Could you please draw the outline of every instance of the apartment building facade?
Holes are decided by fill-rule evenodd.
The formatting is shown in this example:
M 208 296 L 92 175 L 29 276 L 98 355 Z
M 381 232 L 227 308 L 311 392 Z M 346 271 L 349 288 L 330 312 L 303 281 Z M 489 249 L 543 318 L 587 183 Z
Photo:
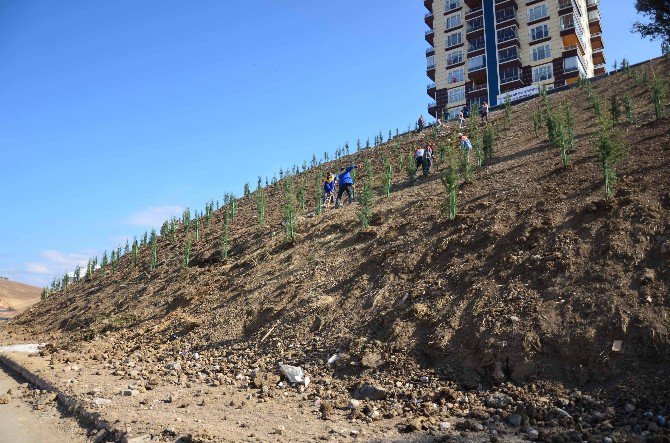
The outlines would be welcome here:
M 424 36 L 430 45 L 426 52 L 428 77 L 433 81 L 427 87 L 427 93 L 434 99 L 428 110 L 433 117 L 455 118 L 466 104 L 487 102 L 492 106 L 503 103 L 508 95 L 512 101 L 538 93 L 541 87 L 553 88 L 576 82 L 582 77 L 592 77 L 606 72 L 599 0 L 423 0 L 428 12 L 424 17 L 429 29 Z

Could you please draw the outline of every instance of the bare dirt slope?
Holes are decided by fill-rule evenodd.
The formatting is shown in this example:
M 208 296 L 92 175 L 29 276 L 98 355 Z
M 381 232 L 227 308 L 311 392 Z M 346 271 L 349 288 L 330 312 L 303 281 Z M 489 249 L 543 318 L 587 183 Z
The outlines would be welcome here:
M 281 222 L 282 185 L 269 188 L 268 225 L 257 227 L 253 197 L 242 199 L 231 232 L 232 258 L 223 261 L 220 250 L 222 227 L 220 211 L 209 224 L 203 221 L 197 243 L 192 228 L 158 241 L 159 268 L 149 271 L 150 250 L 143 248 L 137 268 L 126 255 L 112 272 L 110 268 L 40 303 L 18 318 L 18 327 L 52 341 L 55 361 L 103 362 L 117 374 L 132 355 L 148 374 L 160 374 L 167 383 L 200 383 L 212 385 L 241 374 L 276 373 L 278 361 L 303 366 L 315 379 L 309 397 L 346 401 L 365 382 L 387 389 L 383 400 L 351 419 L 407 417 L 406 430 L 438 432 L 438 423 L 448 417 L 464 418 L 461 429 L 480 431 L 478 423 L 519 415 L 523 423 L 517 434 L 532 425 L 540 429 L 540 439 L 600 438 L 607 435 L 667 435 L 667 428 L 655 424 L 656 417 L 670 414 L 670 145 L 669 119 L 655 120 L 643 72 L 659 74 L 667 86 L 670 63 L 656 59 L 629 76 L 622 73 L 593 84 L 606 111 L 612 94 L 632 96 L 637 123 L 619 123 L 630 149 L 618 169 L 619 180 L 614 200 L 605 201 L 601 169 L 594 151 L 599 124 L 582 88 L 550 96 L 553 106 L 570 104 L 575 114 L 577 145 L 569 168 L 562 167 L 558 150 L 548 145 L 544 128 L 536 138 L 532 118 L 540 104 L 540 98 L 514 107 L 509 129 L 500 112 L 492 118 L 496 134 L 494 157 L 475 172 L 473 182 L 459 185 L 459 218 L 448 222 L 440 212 L 445 193 L 437 173 L 410 184 L 399 164 L 421 141 L 431 138 L 453 147 L 453 126 L 401 137 L 380 147 L 325 166 L 325 170 L 371 158 L 380 185 L 383 153 L 395 161 L 392 197 L 377 196 L 371 229 L 360 231 L 354 206 L 314 215 L 311 200 L 298 217 L 296 242 L 285 242 Z M 510 397 L 501 408 L 487 397 L 493 391 Z M 190 266 L 182 265 L 188 239 L 193 242 Z M 177 374 L 164 368 L 167 361 L 183 362 Z M 304 176 L 310 190 L 315 180 L 315 170 Z M 611 351 L 614 340 L 623 340 L 621 352 Z M 325 361 L 336 353 L 340 357 L 331 367 Z M 472 396 L 464 407 L 463 394 Z
M 36 287 L 8 280 L 0 279 L 0 307 L 16 310 L 22 312 L 39 301 L 40 297 L 41 289 Z

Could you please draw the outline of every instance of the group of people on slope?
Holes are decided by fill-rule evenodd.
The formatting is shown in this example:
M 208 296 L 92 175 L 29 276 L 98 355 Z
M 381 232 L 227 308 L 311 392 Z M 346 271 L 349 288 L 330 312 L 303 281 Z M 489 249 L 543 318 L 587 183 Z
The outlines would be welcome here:
M 415 174 L 421 166 L 423 175 L 428 175 L 433 164 L 434 154 L 436 150 L 436 146 L 434 142 L 430 142 L 416 148 L 414 156 L 415 160 L 415 167 L 416 165 Z
M 361 167 L 361 165 L 350 165 L 352 166 L 340 168 L 339 174 L 328 173 L 323 184 L 323 193 L 322 202 L 324 206 L 331 206 L 333 202 L 336 209 L 342 205 L 342 197 L 346 192 L 349 205 L 354 201 L 354 179 L 351 172 Z M 436 143 L 431 141 L 416 148 L 414 153 L 415 165 L 415 174 L 421 167 L 424 176 L 429 174 L 435 157 L 436 147 Z M 459 132 L 458 137 L 459 144 L 462 150 L 465 151 L 468 161 L 470 160 L 470 156 L 473 146 L 468 136 Z M 488 119 L 488 104 L 485 102 L 482 107 L 483 109 L 482 117 Z
M 353 165 L 346 168 L 342 168 L 339 172 L 339 174 L 328 173 L 328 174 L 323 184 L 323 198 L 322 203 L 327 206 L 330 206 L 335 200 L 335 207 L 336 209 L 340 207 L 342 197 L 346 192 L 349 204 L 353 203 L 354 193 L 354 180 L 351 174 L 352 171 L 360 167 L 360 165 Z
M 461 110 L 459 114 L 459 129 L 463 129 L 467 124 L 466 119 L 470 118 L 471 114 L 470 106 L 466 105 Z M 489 112 L 490 108 L 489 104 L 485 100 L 481 106 L 479 112 L 482 119 L 485 123 L 488 123 Z

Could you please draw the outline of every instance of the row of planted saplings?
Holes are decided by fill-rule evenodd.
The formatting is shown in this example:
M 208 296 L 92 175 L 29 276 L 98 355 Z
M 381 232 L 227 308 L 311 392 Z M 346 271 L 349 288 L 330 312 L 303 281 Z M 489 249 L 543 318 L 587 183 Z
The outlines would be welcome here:
M 306 160 L 301 167 L 295 165 L 291 168 L 279 168 L 279 181 L 276 174 L 271 180 L 265 177 L 265 188 L 262 187 L 262 178 L 258 177 L 258 185 L 255 192 L 251 192 L 248 181 L 244 186 L 244 197 L 252 196 L 256 207 L 258 224 L 265 227 L 266 219 L 267 188 L 283 180 L 285 192 L 284 215 L 284 223 L 287 239 L 293 242 L 295 235 L 296 203 L 300 209 L 306 210 L 307 200 L 305 181 L 309 171 L 317 170 L 313 199 L 316 207 L 316 213 L 320 214 L 323 209 L 321 197 L 322 182 L 325 176 L 324 163 L 350 155 L 349 143 L 347 141 L 343 147 L 337 149 L 332 160 L 328 152 L 324 153 L 321 161 L 314 154 L 308 167 Z M 91 280 L 97 275 L 109 272 L 116 273 L 123 257 L 130 256 L 129 264 L 133 268 L 138 268 L 139 262 L 140 250 L 148 247 L 150 251 L 150 259 L 147 266 L 149 270 L 155 270 L 158 266 L 158 235 L 154 229 L 145 232 L 139 239 L 135 237 L 132 242 L 127 240 L 125 246 L 103 253 L 100 260 L 97 256 L 89 260 L 85 269 L 80 266 L 76 267 L 73 273 L 67 272 L 60 278 L 54 278 L 50 286 L 43 289 L 42 300 L 60 291 L 65 292 L 73 285 L 79 282 Z M 183 213 L 181 219 L 173 218 L 164 222 L 160 230 L 160 237 L 176 242 L 178 228 L 188 232 L 192 231 L 184 246 L 182 263 L 186 268 L 189 264 L 193 243 L 199 240 L 202 225 L 209 225 L 215 210 L 221 210 L 222 218 L 222 230 L 220 242 L 223 257 L 227 260 L 230 250 L 229 229 L 235 218 L 237 199 L 233 194 L 225 194 L 222 207 L 218 201 L 207 203 L 203 212 L 192 215 L 188 208 Z M 394 138 L 392 130 L 388 131 L 388 142 L 392 140 L 396 143 L 413 132 L 408 124 L 407 133 L 402 133 L 396 129 Z M 357 152 L 362 152 L 372 148 L 369 138 L 363 146 L 359 138 L 356 143 Z M 374 138 L 374 147 L 380 146 L 385 142 L 381 131 Z M 293 197 L 294 182 L 301 183 L 297 186 L 297 199 Z

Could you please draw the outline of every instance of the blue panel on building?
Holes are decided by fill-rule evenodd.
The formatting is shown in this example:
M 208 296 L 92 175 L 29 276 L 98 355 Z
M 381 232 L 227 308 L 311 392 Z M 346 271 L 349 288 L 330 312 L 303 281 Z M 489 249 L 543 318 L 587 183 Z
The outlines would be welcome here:
M 497 97 L 500 93 L 499 89 L 499 77 L 497 55 L 497 41 L 495 15 L 495 0 L 483 0 L 483 11 L 485 27 L 486 56 L 488 91 L 488 101 L 491 106 L 495 106 L 497 102 Z

